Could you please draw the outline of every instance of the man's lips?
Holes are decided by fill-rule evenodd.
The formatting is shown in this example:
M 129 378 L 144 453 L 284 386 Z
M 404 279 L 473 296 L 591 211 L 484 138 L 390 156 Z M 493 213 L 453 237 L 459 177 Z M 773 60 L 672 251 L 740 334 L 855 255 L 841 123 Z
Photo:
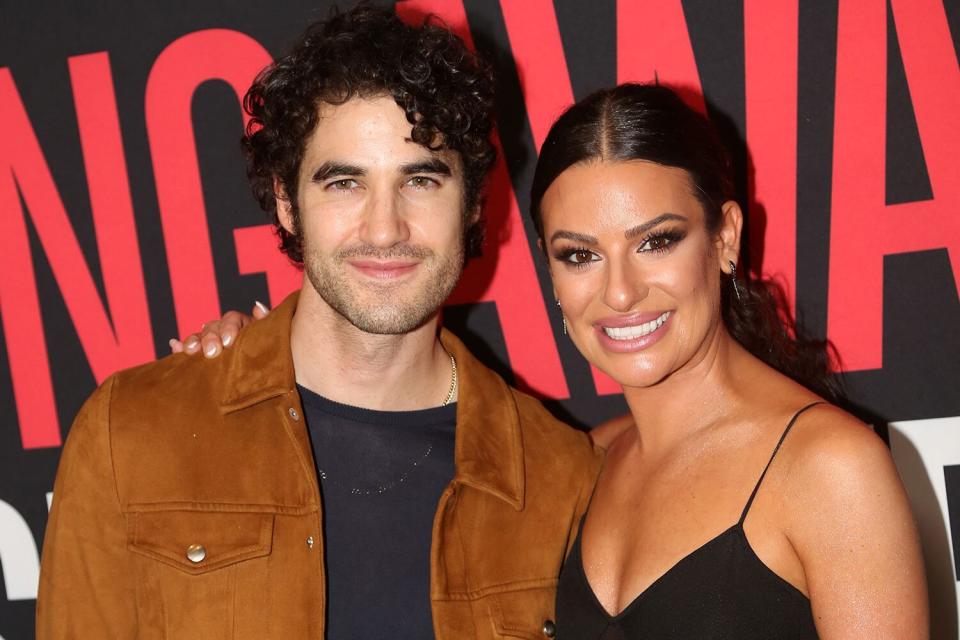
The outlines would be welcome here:
M 356 259 L 352 260 L 348 260 L 348 264 L 363 274 L 369 277 L 382 280 L 399 278 L 408 274 L 415 270 L 419 264 L 419 261 L 399 260 L 390 260 L 386 261 Z

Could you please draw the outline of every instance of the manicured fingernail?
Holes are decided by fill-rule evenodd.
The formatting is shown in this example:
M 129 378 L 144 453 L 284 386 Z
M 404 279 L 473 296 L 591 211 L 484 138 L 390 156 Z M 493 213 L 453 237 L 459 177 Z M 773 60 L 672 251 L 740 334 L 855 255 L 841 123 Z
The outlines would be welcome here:
M 216 345 L 212 344 L 205 349 L 205 355 L 208 357 L 212 357 L 216 355 L 217 349 Z
M 222 342 L 224 346 L 229 346 L 233 341 L 233 336 L 230 334 L 227 335 L 222 337 Z
M 171 338 L 168 342 L 168 344 L 171 350 L 173 350 L 178 342 L 178 340 L 174 338 Z
M 199 340 L 195 338 L 192 338 L 187 340 L 184 344 L 185 349 L 193 350 L 198 347 Z
M 255 305 L 262 311 L 264 315 L 268 314 L 270 310 L 261 302 L 259 301 L 255 301 Z

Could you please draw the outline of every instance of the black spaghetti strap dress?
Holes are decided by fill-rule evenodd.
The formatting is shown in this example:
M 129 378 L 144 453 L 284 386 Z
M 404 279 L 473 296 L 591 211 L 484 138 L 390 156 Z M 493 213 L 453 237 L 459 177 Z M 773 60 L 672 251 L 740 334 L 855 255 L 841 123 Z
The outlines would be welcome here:
M 583 567 L 581 551 L 582 521 L 578 535 L 561 572 L 557 592 L 556 623 L 558 640 L 629 640 L 646 639 L 747 640 L 816 639 L 817 635 L 809 599 L 767 567 L 753 551 L 744 533 L 743 524 L 759 488 L 775 456 L 798 417 L 817 402 L 800 409 L 790 420 L 750 496 L 737 523 L 683 558 L 652 584 L 616 616 L 609 615 L 597 599 L 588 582 Z

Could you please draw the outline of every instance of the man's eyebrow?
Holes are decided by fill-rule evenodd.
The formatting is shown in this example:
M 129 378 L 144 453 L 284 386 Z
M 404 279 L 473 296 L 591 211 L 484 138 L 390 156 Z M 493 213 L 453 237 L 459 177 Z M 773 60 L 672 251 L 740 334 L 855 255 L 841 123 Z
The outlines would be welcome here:
M 625 232 L 625 237 L 631 239 L 643 234 L 653 228 L 664 222 L 672 220 L 687 221 L 686 217 L 678 214 L 670 213 L 664 213 L 647 222 L 636 226 L 630 229 Z
M 598 241 L 594 237 L 570 231 L 562 230 L 558 230 L 551 235 L 550 240 L 551 243 L 559 239 L 565 239 L 574 241 L 589 245 L 596 245 Z
M 452 172 L 448 164 L 439 158 L 431 158 L 431 159 L 414 162 L 402 165 L 399 172 L 403 175 L 411 175 L 425 173 L 446 176 L 451 176 Z
M 322 181 L 334 176 L 362 176 L 366 174 L 366 170 L 358 166 L 340 162 L 332 161 L 322 163 L 312 176 L 312 180 L 316 182 Z

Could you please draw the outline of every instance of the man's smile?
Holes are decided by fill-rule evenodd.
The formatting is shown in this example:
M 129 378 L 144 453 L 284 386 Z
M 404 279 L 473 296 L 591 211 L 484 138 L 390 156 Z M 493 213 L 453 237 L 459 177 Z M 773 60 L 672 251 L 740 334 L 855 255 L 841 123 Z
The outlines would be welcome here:
M 389 280 L 401 278 L 413 272 L 420 265 L 420 261 L 402 260 L 351 259 L 347 261 L 348 264 L 365 276 L 379 280 Z

